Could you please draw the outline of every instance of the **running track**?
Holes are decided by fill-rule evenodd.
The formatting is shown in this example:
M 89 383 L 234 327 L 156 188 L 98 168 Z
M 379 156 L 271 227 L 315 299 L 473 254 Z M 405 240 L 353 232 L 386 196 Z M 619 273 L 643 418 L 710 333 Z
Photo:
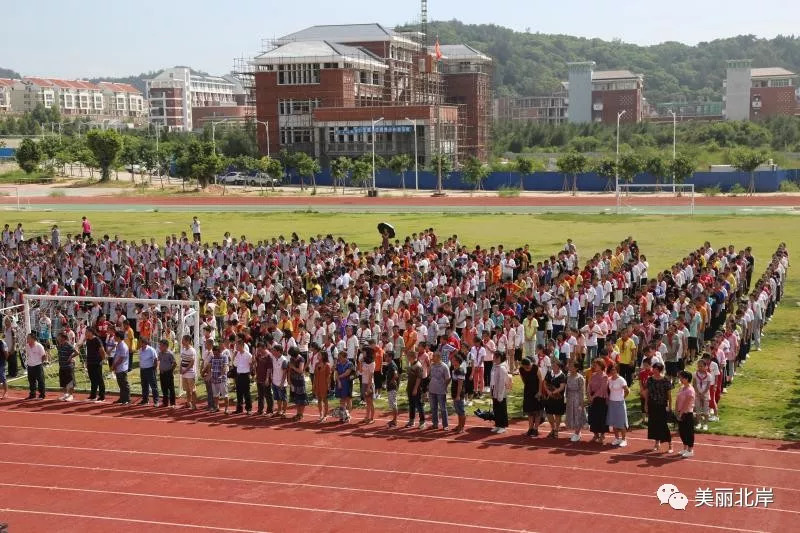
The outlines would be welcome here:
M 800 516 L 800 445 L 794 443 L 701 435 L 698 440 L 696 458 L 686 460 L 650 452 L 644 433 L 634 431 L 628 449 L 525 437 L 519 421 L 504 435 L 492 435 L 485 424 L 470 416 L 467 433 L 459 435 L 413 429 L 386 430 L 384 419 L 372 425 L 278 421 L 260 417 L 211 415 L 205 412 L 62 402 L 52 399 L 20 402 L 21 392 L 13 391 L 14 398 L 0 403 L 0 521 L 10 522 L 9 533 L 40 531 L 94 533 L 110 531 L 186 532 L 211 531 L 253 532 L 270 531 L 409 531 L 414 528 L 430 532 L 463 531 L 621 531 L 748 531 L 791 531 Z M 695 489 L 741 488 L 772 487 L 775 501 L 768 508 L 732 509 L 694 507 Z M 685 512 L 659 505 L 654 492 L 662 483 L 676 484 L 691 500 Z
M 282 196 L 260 197 L 224 196 L 199 196 L 183 197 L 179 195 L 142 197 L 124 196 L 79 196 L 57 197 L 29 196 L 21 197 L 21 204 L 27 209 L 110 210 L 129 209 L 133 210 L 160 209 L 166 210 L 249 211 L 287 211 L 310 208 L 325 211 L 353 211 L 404 212 L 411 208 L 418 211 L 540 212 L 550 210 L 569 210 L 595 213 L 616 210 L 613 195 L 547 195 L 516 197 L 481 196 L 468 196 L 463 193 L 455 193 L 448 196 L 436 198 L 428 196 L 386 197 L 369 198 L 360 196 Z M 696 195 L 695 201 L 697 213 L 794 211 L 800 208 L 800 195 L 760 194 L 755 196 L 711 197 Z M 670 196 L 646 197 L 631 196 L 625 199 L 626 209 L 671 213 L 676 206 L 688 208 L 687 199 Z M 0 204 L 9 209 L 16 207 L 16 197 L 0 196 Z

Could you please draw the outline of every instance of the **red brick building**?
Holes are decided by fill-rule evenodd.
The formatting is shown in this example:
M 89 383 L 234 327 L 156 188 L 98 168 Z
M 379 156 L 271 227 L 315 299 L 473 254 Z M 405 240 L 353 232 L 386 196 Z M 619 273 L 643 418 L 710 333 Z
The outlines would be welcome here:
M 414 154 L 415 136 L 420 166 L 426 164 L 433 153 L 440 151 L 451 156 L 456 163 L 468 154 L 486 158 L 490 108 L 489 76 L 477 66 L 477 62 L 491 62 L 489 58 L 471 49 L 445 51 L 443 46 L 438 61 L 433 46 L 426 54 L 417 34 L 396 32 L 376 24 L 314 26 L 277 39 L 272 48 L 253 59 L 258 140 L 262 152 L 271 154 L 283 149 L 306 152 L 320 159 L 323 165 L 340 156 L 356 157 L 372 151 L 372 131 L 375 127 L 375 152 L 385 157 L 401 153 Z M 458 51 L 469 52 L 469 57 L 456 56 Z
M 592 121 L 607 124 L 616 124 L 618 112 L 626 111 L 620 118 L 620 122 L 637 123 L 642 121 L 644 105 L 643 88 L 643 77 L 626 70 L 615 70 L 613 71 L 596 71 L 592 73 Z
M 795 115 L 798 111 L 798 106 L 794 83 L 796 74 L 783 68 L 777 67 L 770 68 L 751 68 L 750 115 L 751 120 L 777 115 Z

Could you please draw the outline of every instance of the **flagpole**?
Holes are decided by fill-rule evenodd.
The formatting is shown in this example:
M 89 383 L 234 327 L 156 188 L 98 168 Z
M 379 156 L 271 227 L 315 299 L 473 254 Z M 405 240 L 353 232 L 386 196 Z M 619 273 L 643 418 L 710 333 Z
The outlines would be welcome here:
M 441 81 L 439 71 L 439 61 L 442 56 L 439 39 L 437 34 L 435 45 L 435 60 L 436 70 L 435 74 L 436 92 L 436 98 L 435 102 L 436 110 L 436 122 L 435 137 L 437 153 L 437 189 L 435 193 L 436 196 L 444 196 L 442 184 L 442 163 L 441 134 L 441 115 L 440 104 L 441 96 L 440 91 Z

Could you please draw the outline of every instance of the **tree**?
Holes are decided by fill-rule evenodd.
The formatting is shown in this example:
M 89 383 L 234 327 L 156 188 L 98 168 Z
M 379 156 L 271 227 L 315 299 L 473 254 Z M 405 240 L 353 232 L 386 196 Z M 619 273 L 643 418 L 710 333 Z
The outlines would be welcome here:
M 331 162 L 331 173 L 333 180 L 333 185 L 334 193 L 336 192 L 337 182 L 341 183 L 343 195 L 345 190 L 346 182 L 349 173 L 353 168 L 353 161 L 349 158 L 342 156 Z
M 123 146 L 122 137 L 114 130 L 103 130 L 93 129 L 88 132 L 86 136 L 87 145 L 96 160 L 101 171 L 101 182 L 105 182 L 109 181 L 111 169 L 119 156 Z
M 600 176 L 606 178 L 606 182 L 605 191 L 609 191 L 613 190 L 614 180 L 616 176 L 616 162 L 614 158 L 610 157 L 603 157 L 602 159 L 596 160 L 592 166 L 592 170 Z
M 572 188 L 571 188 L 573 196 L 576 195 L 577 189 L 577 175 L 585 171 L 588 163 L 587 159 L 583 154 L 576 152 L 567 152 L 557 159 L 556 164 L 560 172 L 565 173 L 564 186 L 564 190 L 567 190 L 567 175 L 572 175 Z
M 397 154 L 388 161 L 387 166 L 393 173 L 401 175 L 402 188 L 404 191 L 406 187 L 405 180 L 405 174 L 411 167 L 413 163 L 413 158 L 407 154 Z
M 320 172 L 321 168 L 319 162 L 305 153 L 300 153 L 297 159 L 297 171 L 299 175 L 310 178 L 312 185 L 312 194 L 316 194 L 317 191 L 316 186 L 316 174 Z
M 29 138 L 24 138 L 17 149 L 15 155 L 17 162 L 25 173 L 30 174 L 37 169 L 42 158 L 42 151 L 37 142 Z
M 127 135 L 122 138 L 123 143 L 119 158 L 126 166 L 131 175 L 131 180 L 135 183 L 134 166 L 140 164 L 140 155 L 141 143 L 139 138 L 131 135 Z
M 196 178 L 200 187 L 205 188 L 208 184 L 223 168 L 223 161 L 216 152 L 211 142 L 204 142 L 194 139 L 186 145 L 180 148 L 176 163 L 178 174 L 184 178 Z
M 739 147 L 729 152 L 728 156 L 729 160 L 733 167 L 742 172 L 748 172 L 750 176 L 750 183 L 748 188 L 748 192 L 751 196 L 755 191 L 755 170 L 764 163 L 769 160 L 770 156 L 768 152 L 761 150 L 756 150 L 744 147 Z
M 480 190 L 482 181 L 485 180 L 489 173 L 489 167 L 474 156 L 469 156 L 463 167 L 463 174 L 465 182 L 473 184 L 476 190 Z
M 372 168 L 370 163 L 360 158 L 354 161 L 352 169 L 351 178 L 354 184 L 355 185 L 363 187 L 368 183 L 371 178 L 371 172 Z
M 516 169 L 520 175 L 519 184 L 520 191 L 524 191 L 524 177 L 533 173 L 544 169 L 544 163 L 539 159 L 521 157 L 516 159 Z
M 660 154 L 654 153 L 644 158 L 643 163 L 643 170 L 653 176 L 657 185 L 661 184 L 663 179 L 665 182 L 667 177 L 670 173 L 668 169 L 669 164 Z
M 670 161 L 668 164 L 668 172 L 674 177 L 675 183 L 682 184 L 694 173 L 696 166 L 695 162 L 688 156 L 682 153 L 677 153 L 675 159 Z
M 437 192 L 441 191 L 443 187 L 442 182 L 446 179 L 453 168 L 453 161 L 450 154 L 435 152 L 431 154 L 429 168 L 430 170 L 437 173 Z
M 154 141 L 147 139 L 142 141 L 139 150 L 139 159 L 142 165 L 143 169 L 147 171 L 150 183 L 152 183 L 152 177 L 153 173 L 158 167 L 159 161 L 158 163 Z
M 636 175 L 643 171 L 644 167 L 644 163 L 639 156 L 632 152 L 627 152 L 620 156 L 618 168 L 618 173 L 621 180 L 627 183 L 632 183 L 632 182 Z
M 283 165 L 288 171 L 293 172 L 297 172 L 298 165 L 297 165 L 301 152 L 289 152 L 282 148 L 278 156 L 281 161 Z M 301 191 L 304 191 L 305 187 L 304 186 L 303 176 L 300 174 L 300 183 Z

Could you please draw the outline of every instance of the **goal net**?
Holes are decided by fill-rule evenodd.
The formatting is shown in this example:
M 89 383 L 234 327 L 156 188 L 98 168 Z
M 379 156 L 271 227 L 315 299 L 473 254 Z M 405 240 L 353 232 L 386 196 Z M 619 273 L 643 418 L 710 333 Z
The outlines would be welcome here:
M 134 332 L 133 363 L 129 369 L 129 380 L 132 395 L 140 393 L 139 360 L 138 341 L 143 331 L 148 331 L 154 348 L 158 349 L 157 340 L 167 339 L 177 361 L 180 357 L 180 341 L 183 335 L 191 335 L 199 360 L 200 348 L 200 303 L 193 300 L 164 300 L 128 298 L 34 295 L 22 295 L 22 304 L 7 308 L 4 317 L 14 332 L 14 346 L 21 365 L 16 380 L 24 376 L 25 362 L 25 344 L 27 334 L 33 332 L 50 354 L 50 364 L 45 366 L 45 380 L 48 388 L 58 387 L 58 377 L 57 338 L 62 331 L 75 338 L 75 345 L 80 354 L 80 359 L 75 359 L 75 391 L 89 391 L 90 385 L 86 363 L 85 332 L 87 327 L 97 327 L 101 314 L 107 322 L 106 335 L 99 335 L 111 360 L 115 344 L 113 335 L 115 330 L 122 329 L 123 320 L 127 320 Z M 118 392 L 119 388 L 108 362 L 103 372 L 107 392 Z M 176 386 L 180 387 L 180 380 L 176 378 Z M 197 359 L 194 367 L 199 368 Z
M 640 184 L 618 183 L 615 192 L 617 214 L 634 213 L 694 214 L 695 202 L 695 184 L 677 184 L 673 183 L 661 184 Z

